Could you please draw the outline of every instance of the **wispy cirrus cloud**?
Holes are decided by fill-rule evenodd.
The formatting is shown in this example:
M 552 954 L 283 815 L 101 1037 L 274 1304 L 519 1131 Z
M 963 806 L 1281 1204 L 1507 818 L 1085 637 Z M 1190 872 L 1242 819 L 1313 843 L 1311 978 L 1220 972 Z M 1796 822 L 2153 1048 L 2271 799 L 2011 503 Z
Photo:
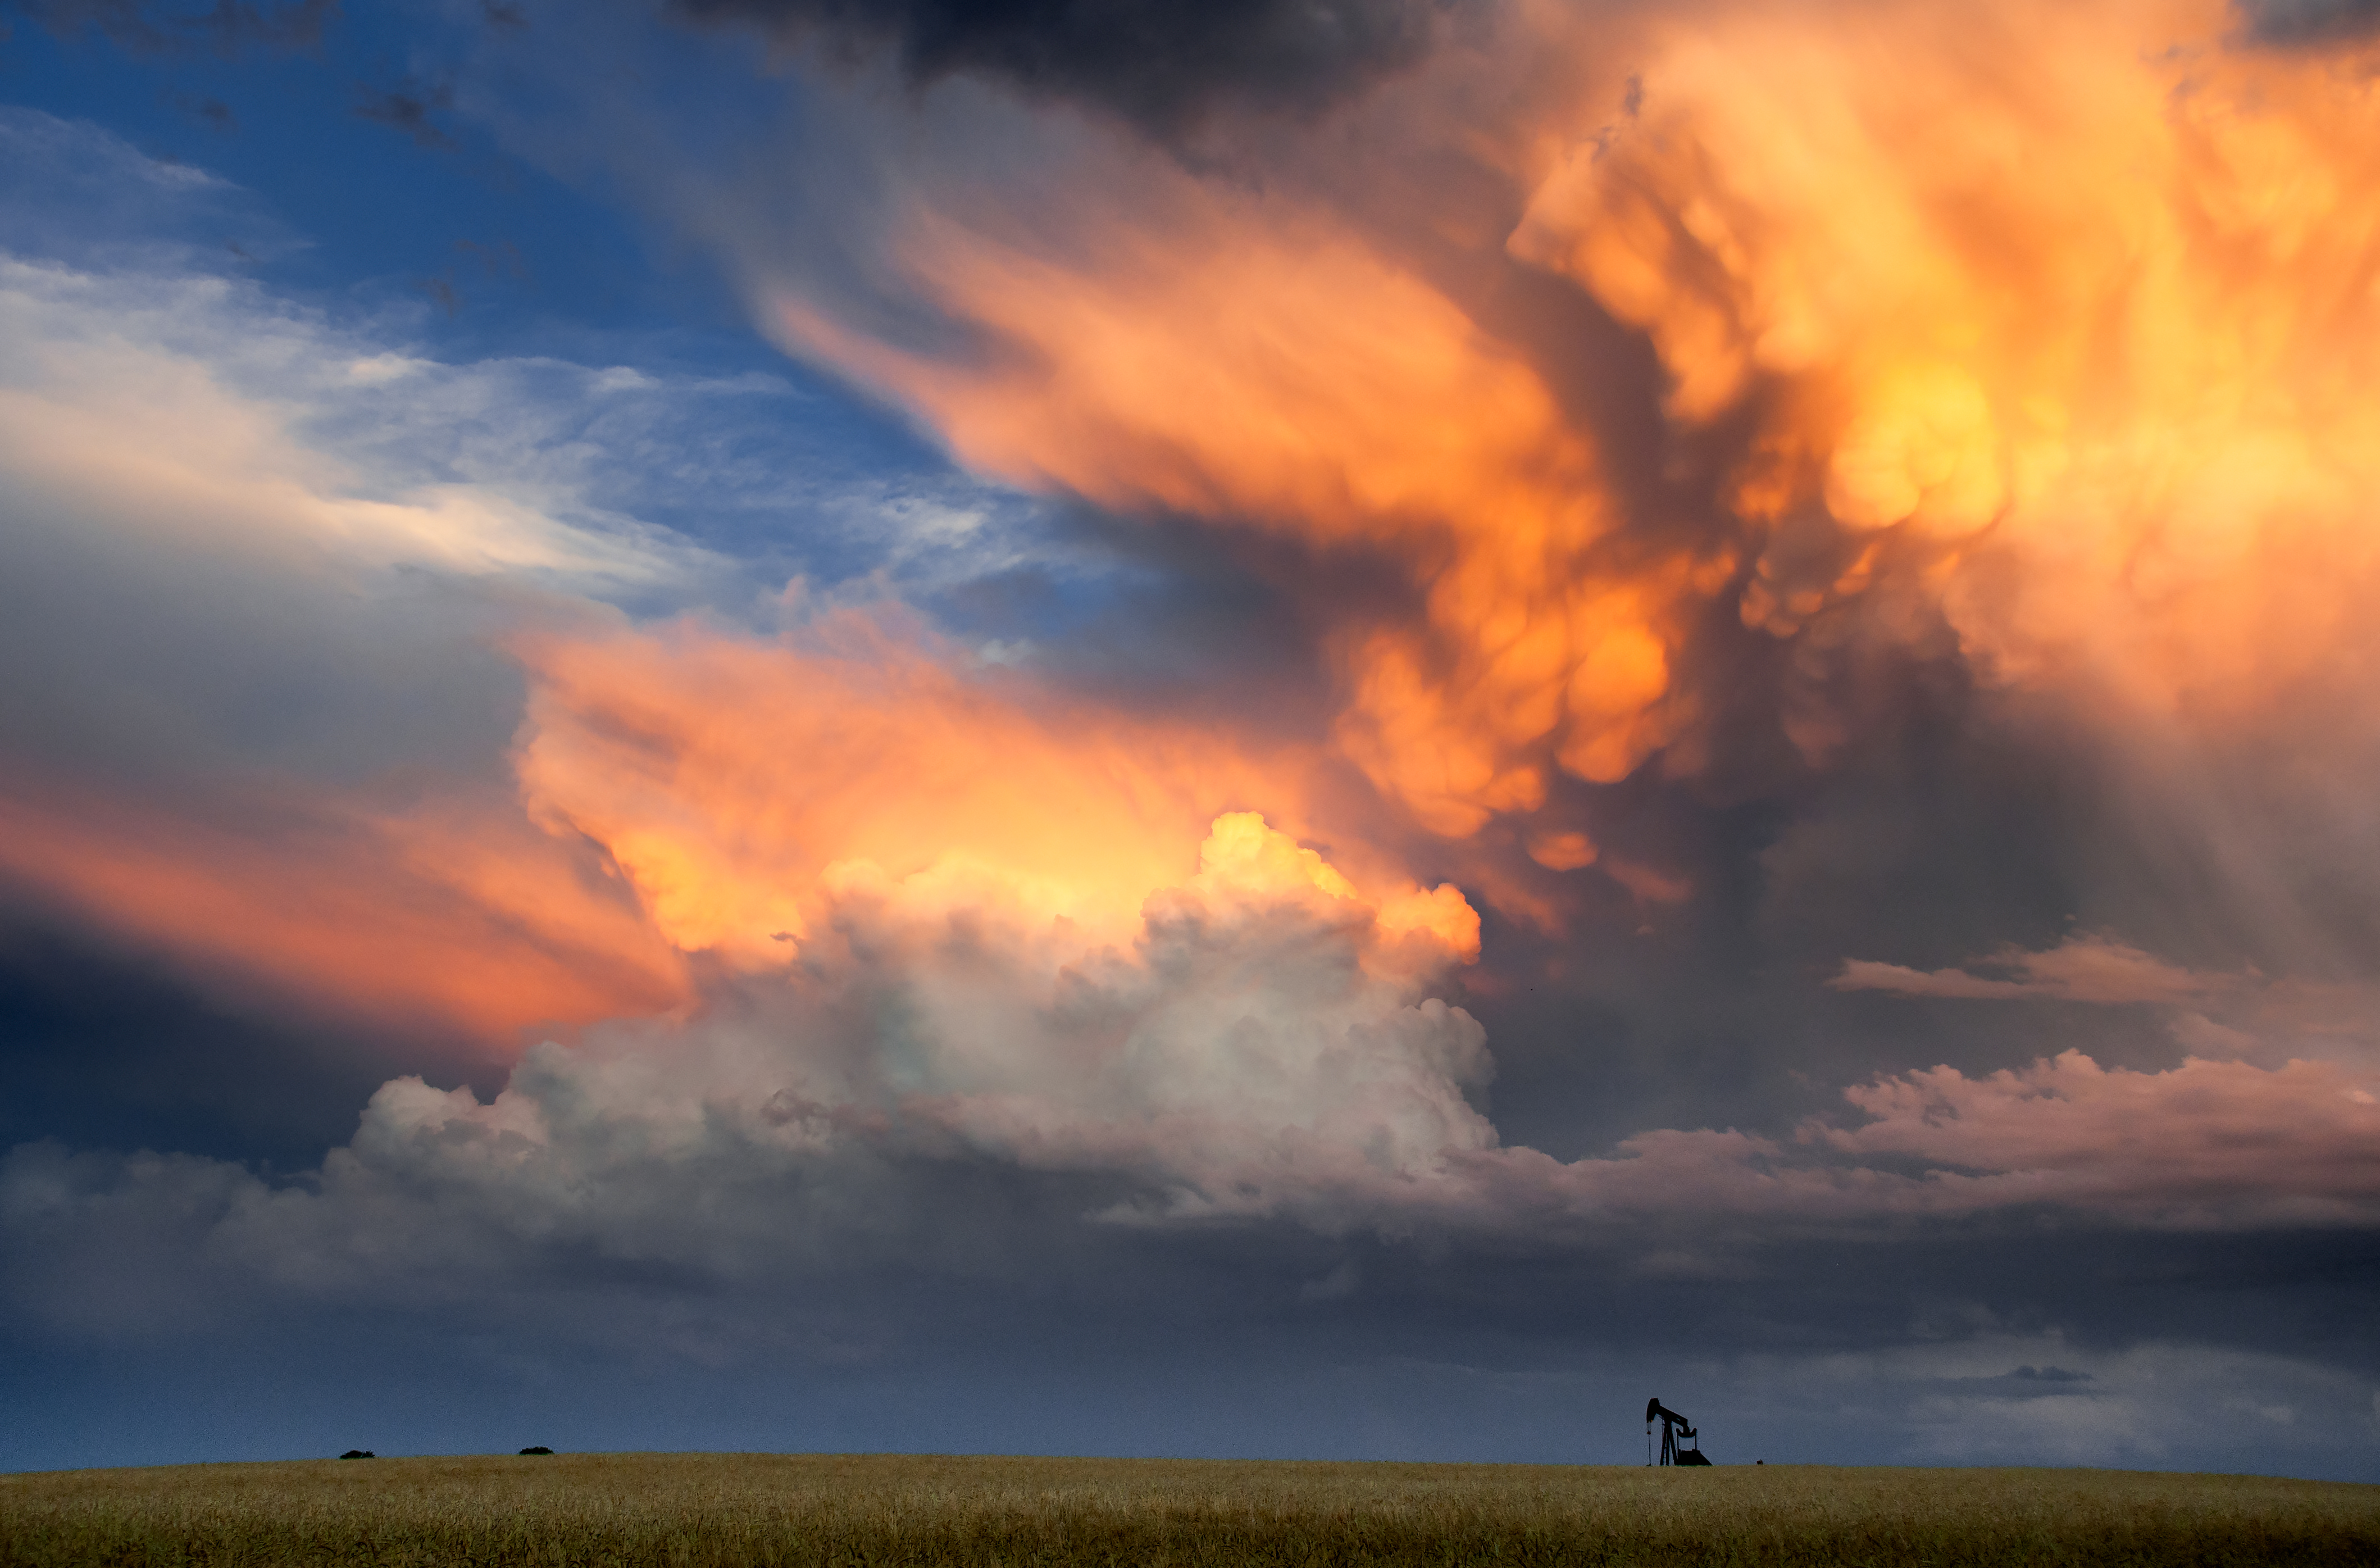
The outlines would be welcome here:
M 782 610 L 777 563 L 747 572 L 748 517 L 803 509 L 868 553 L 858 567 L 931 577 L 974 551 L 1003 552 L 1001 503 L 957 486 L 786 472 L 753 456 L 797 390 L 764 373 L 711 376 L 539 359 L 447 362 L 422 351 L 400 315 L 334 314 L 243 276 L 231 261 L 151 238 L 248 205 L 236 187 L 202 171 L 156 164 L 103 130 L 11 110 L 0 132 L 23 155 L 8 201 L 38 212 L 57 189 L 146 181 L 145 218 L 110 246 L 53 245 L 39 224 L 11 230 L 24 249 L 0 256 L 0 562 L 5 562 L 7 754 L 0 760 L 0 808 L 14 823 L 0 858 L 13 897 L 51 906 L 218 987 L 276 989 L 306 1008 L 423 1023 L 504 1049 L 517 1031 L 667 1006 L 683 996 L 682 955 L 653 930 L 598 845 L 536 826 L 520 801 L 506 753 L 521 714 L 521 674 L 503 648 L 522 631 L 707 602 L 772 624 Z M 669 525 L 695 521 L 715 546 Z

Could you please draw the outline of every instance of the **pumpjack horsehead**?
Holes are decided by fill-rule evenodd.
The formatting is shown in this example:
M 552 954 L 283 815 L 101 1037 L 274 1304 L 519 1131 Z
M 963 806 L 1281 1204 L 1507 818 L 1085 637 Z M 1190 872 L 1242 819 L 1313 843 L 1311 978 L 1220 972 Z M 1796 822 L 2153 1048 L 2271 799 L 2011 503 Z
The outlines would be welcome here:
M 1712 1463 L 1700 1452 L 1697 1432 L 1683 1416 L 1665 1408 L 1657 1398 L 1648 1401 L 1645 1416 L 1649 1452 L 1651 1428 L 1657 1418 L 1662 1424 L 1658 1465 L 1708 1465 Z

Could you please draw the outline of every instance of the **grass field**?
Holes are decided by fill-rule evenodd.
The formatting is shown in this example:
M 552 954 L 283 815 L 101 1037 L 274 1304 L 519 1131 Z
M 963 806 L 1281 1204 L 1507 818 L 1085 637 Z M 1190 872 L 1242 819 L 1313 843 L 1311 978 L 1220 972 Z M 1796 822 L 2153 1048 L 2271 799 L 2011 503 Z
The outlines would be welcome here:
M 2380 1487 L 2231 1477 L 2073 1470 L 1719 1467 L 1711 1469 L 871 1456 L 621 1455 L 313 1461 L 0 1476 L 0 1562 L 7 1565 L 287 1564 L 1647 1564 L 2380 1563 Z

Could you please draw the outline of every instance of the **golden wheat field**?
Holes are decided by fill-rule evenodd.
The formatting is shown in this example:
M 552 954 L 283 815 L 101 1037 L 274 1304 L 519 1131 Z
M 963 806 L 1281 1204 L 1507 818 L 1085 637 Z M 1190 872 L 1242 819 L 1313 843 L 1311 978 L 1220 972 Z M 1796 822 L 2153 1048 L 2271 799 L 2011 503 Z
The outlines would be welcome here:
M 13 1565 L 522 1564 L 1087 1565 L 1096 1564 L 1631 1564 L 2373 1563 L 2380 1561 L 2380 1487 L 2234 1477 L 2077 1470 L 1723 1467 L 1698 1470 L 1614 1467 L 795 1455 L 607 1454 L 316 1461 L 0 1476 L 0 1563 Z

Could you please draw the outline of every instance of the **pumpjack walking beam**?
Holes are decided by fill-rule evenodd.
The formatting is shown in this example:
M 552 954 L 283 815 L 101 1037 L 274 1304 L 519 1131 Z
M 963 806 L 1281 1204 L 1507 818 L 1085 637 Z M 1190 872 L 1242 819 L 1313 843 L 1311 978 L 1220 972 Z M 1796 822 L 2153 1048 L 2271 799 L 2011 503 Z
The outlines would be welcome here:
M 1658 1462 L 1660 1465 L 1707 1465 L 1711 1463 L 1700 1453 L 1697 1432 L 1685 1416 L 1664 1407 L 1656 1397 L 1648 1401 L 1645 1417 L 1648 1439 L 1654 1422 L 1658 1419 L 1663 1427 Z M 1681 1439 L 1692 1443 L 1692 1447 L 1682 1446 Z

